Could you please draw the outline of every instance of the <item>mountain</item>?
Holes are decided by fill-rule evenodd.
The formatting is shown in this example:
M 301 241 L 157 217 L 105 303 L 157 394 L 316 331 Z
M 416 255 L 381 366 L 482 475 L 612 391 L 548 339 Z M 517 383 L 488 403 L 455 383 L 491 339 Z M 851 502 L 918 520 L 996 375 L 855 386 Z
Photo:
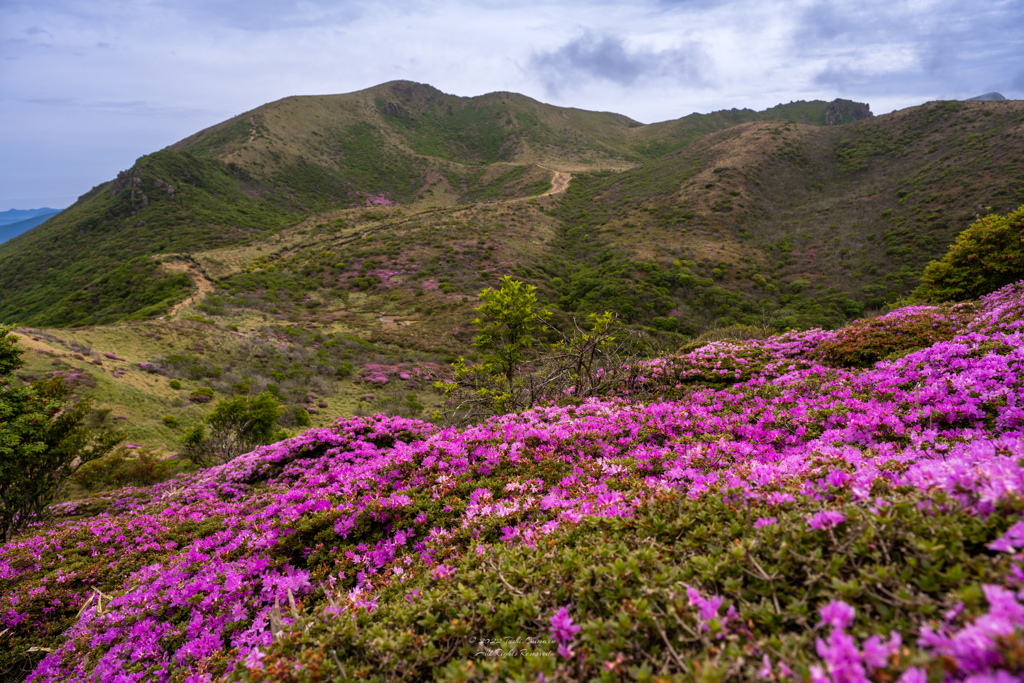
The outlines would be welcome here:
M 66 501 L 0 548 L 0 589 L 6 600 L 0 680 L 111 678 L 290 680 L 651 679 L 829 678 L 856 680 L 1013 680 L 1020 675 L 1024 596 L 1020 591 L 1022 445 L 1020 439 L 1024 282 L 957 305 L 898 307 L 898 300 L 975 217 L 1024 205 L 1024 102 L 934 102 L 873 118 L 864 103 L 795 102 L 763 112 L 736 109 L 644 126 L 619 115 L 555 108 L 509 93 L 459 99 L 413 83 L 392 83 L 348 96 L 282 99 L 147 156 L 40 227 L 0 246 L 0 321 L 18 322 L 24 362 L 12 382 L 58 377 L 95 402 L 89 425 L 124 427 L 130 445 L 78 470 Z M 510 274 L 533 285 L 551 328 L 580 331 L 585 313 L 612 309 L 628 326 L 615 339 L 641 360 L 594 400 L 582 401 L 577 378 L 548 405 L 457 429 L 419 421 L 439 403 L 431 388 L 454 360 L 480 361 L 472 341 L 478 292 Z M 171 454 L 224 399 L 265 393 L 282 401 L 277 442 L 198 472 Z M 844 320 L 892 308 L 888 313 L 842 327 Z M 587 346 L 568 352 L 589 366 Z
M 0 224 L 0 243 L 7 241 L 46 221 L 54 215 L 58 214 L 60 210 L 50 209 L 44 209 L 45 212 L 35 216 L 14 222 Z
M 5 226 L 24 221 L 33 218 L 52 215 L 59 212 L 60 209 L 44 208 L 34 209 L 24 210 L 12 209 L 0 212 L 0 226 Z
M 143 158 L 117 178 L 85 194 L 44 231 L 0 248 L 0 320 L 63 326 L 154 316 L 188 294 L 187 279 L 160 267 L 153 256 L 256 244 L 311 216 L 353 207 L 399 205 L 416 211 L 544 194 L 556 173 L 629 169 L 685 148 L 704 135 L 743 123 L 770 118 L 824 125 L 871 115 L 866 106 L 843 102 L 795 102 L 763 112 L 731 110 L 644 126 L 621 115 L 554 107 L 508 92 L 470 98 L 450 96 L 423 84 L 395 82 L 347 95 L 287 98 L 236 117 Z
M 535 287 L 555 326 L 566 330 L 587 313 L 612 310 L 657 348 L 673 350 L 695 339 L 761 335 L 773 329 L 833 327 L 891 306 L 916 285 L 925 263 L 940 256 L 975 216 L 1024 205 L 1024 102 L 934 102 L 876 117 L 856 102 L 791 102 L 763 112 L 731 110 L 645 125 L 615 114 L 556 108 L 508 92 L 460 99 L 417 84 L 395 83 L 349 95 L 287 98 L 226 122 L 146 157 L 35 230 L 0 246 L 0 322 L 17 322 L 34 352 L 25 377 L 65 372 L 127 429 L 131 440 L 173 452 L 180 428 L 210 409 L 190 399 L 191 391 L 212 391 L 215 396 L 276 391 L 295 417 L 309 412 L 315 425 L 365 411 L 420 416 L 438 403 L 428 386 L 459 355 L 472 361 L 476 295 L 508 274 Z
M 321 293 L 340 288 L 403 302 L 399 316 L 416 314 L 413 294 L 434 288 L 468 297 L 509 272 L 539 287 L 546 300 L 568 316 L 611 307 L 632 323 L 689 334 L 765 318 L 782 327 L 835 326 L 865 311 L 878 310 L 913 288 L 920 272 L 979 213 L 1015 208 L 1023 200 L 1021 102 L 935 102 L 874 118 L 865 103 L 790 102 L 762 112 L 735 109 L 646 125 L 617 114 L 553 107 L 510 92 L 459 98 L 416 83 L 395 82 L 347 95 L 287 98 L 248 112 L 143 158 L 111 182 L 95 188 L 41 229 L 0 247 L 0 320 L 43 326 L 89 325 L 164 315 L 203 281 L 228 298 L 210 310 L 257 305 L 287 318 L 314 303 L 322 311 L 342 312 L 344 305 Z M 293 289 L 271 282 L 286 273 Z
M 971 98 L 966 101 L 1006 101 L 1007 99 L 1001 94 L 997 92 L 990 92 L 985 94 Z
M 0 212 L 0 243 L 4 242 L 42 223 L 60 211 L 59 209 L 45 208 L 22 210 L 13 209 Z

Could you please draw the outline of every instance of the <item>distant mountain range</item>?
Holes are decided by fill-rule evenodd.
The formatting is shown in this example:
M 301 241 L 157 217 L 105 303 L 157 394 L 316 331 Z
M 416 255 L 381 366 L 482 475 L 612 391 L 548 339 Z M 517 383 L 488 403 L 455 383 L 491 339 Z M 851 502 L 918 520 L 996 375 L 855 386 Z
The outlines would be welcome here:
M 60 212 L 60 209 L 42 208 L 38 209 L 21 210 L 13 209 L 0 212 L 0 244 L 44 222 L 54 215 Z

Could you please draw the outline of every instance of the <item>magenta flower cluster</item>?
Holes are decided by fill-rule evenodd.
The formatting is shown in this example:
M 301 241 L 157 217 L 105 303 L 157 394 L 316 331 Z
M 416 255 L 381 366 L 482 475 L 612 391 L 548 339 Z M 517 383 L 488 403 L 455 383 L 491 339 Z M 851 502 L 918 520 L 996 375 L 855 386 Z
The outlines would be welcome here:
M 369 363 L 365 364 L 359 374 L 354 378 L 354 382 L 362 382 L 375 385 L 384 385 L 393 380 L 399 380 L 405 383 L 408 388 L 416 388 L 422 385 L 431 383 L 443 374 L 442 368 L 434 363 L 425 362 L 421 363 L 404 363 L 391 365 L 387 364 Z
M 399 204 L 390 199 L 384 193 L 380 193 L 376 194 L 367 194 L 365 198 L 365 206 L 380 206 L 385 207 L 396 206 Z
M 457 579 L 464 554 L 487 554 L 489 545 L 478 540 L 485 529 L 501 528 L 501 543 L 533 546 L 560 527 L 591 517 L 631 517 L 638 504 L 665 492 L 692 498 L 723 495 L 771 510 L 800 499 L 818 508 L 804 522 L 818 533 L 833 533 L 846 517 L 832 508 L 837 497 L 858 502 L 871 514 L 887 515 L 883 491 L 907 486 L 925 493 L 939 491 L 977 515 L 991 514 L 1002 500 L 1024 495 L 1024 286 L 1014 285 L 982 300 L 973 311 L 933 312 L 962 318 L 961 335 L 865 370 L 840 370 L 815 363 L 812 352 L 831 332 L 794 333 L 750 344 L 715 344 L 683 357 L 649 364 L 651 380 L 719 372 L 747 378 L 724 389 L 695 386 L 680 399 L 640 403 L 621 397 L 503 416 L 466 429 L 441 429 L 416 420 L 383 416 L 351 418 L 254 451 L 223 465 L 144 489 L 127 489 L 55 507 L 58 518 L 0 546 L 0 628 L 23 634 L 58 623 L 66 630 L 62 645 L 40 662 L 30 681 L 168 681 L 173 675 L 197 682 L 211 679 L 210 664 L 226 654 L 229 665 L 259 668 L 277 629 L 288 629 L 291 600 L 304 600 L 313 616 L 330 620 L 377 609 L 381 590 L 419 576 L 438 584 Z M 824 607 L 814 677 L 821 681 L 866 680 L 909 637 L 950 663 L 950 681 L 1005 672 L 994 643 L 1024 626 L 1020 575 L 984 589 L 990 612 L 964 625 L 954 621 L 917 633 L 874 635 L 859 643 L 850 632 L 856 613 L 839 602 Z M 687 590 L 697 630 L 742 627 L 721 597 Z M 564 656 L 570 656 L 579 628 L 564 607 L 550 617 L 550 631 Z M 1012 526 L 991 548 L 1024 563 L 1024 523 Z M 334 532 L 337 546 L 309 547 L 295 541 L 298 528 L 311 525 Z M 563 464 L 567 474 L 554 484 L 529 473 L 547 460 Z M 476 485 L 498 469 L 517 472 L 500 491 Z M 374 543 L 356 543 L 361 530 L 372 524 L 387 531 Z M 294 560 L 300 554 L 332 569 L 311 573 Z M 435 501 L 444 514 L 410 512 L 422 500 Z M 102 581 L 113 572 L 122 578 L 114 590 Z M 770 514 L 756 520 L 759 528 L 779 523 Z M 419 591 L 402 592 L 414 604 Z
M 573 618 L 568 614 L 569 606 L 566 606 L 559 609 L 550 619 L 550 625 L 549 630 L 553 638 L 558 645 L 557 651 L 560 656 L 568 659 L 575 656 L 571 646 L 576 635 L 581 629 L 581 627 L 573 623 Z

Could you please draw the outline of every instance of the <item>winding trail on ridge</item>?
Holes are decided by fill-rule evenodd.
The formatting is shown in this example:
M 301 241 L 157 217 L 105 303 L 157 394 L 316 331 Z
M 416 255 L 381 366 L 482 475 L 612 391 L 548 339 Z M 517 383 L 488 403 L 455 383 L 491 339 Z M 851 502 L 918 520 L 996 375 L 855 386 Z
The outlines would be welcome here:
M 214 290 L 214 284 L 198 265 L 190 261 L 174 261 L 161 264 L 169 270 L 188 273 L 199 290 L 194 292 L 187 298 L 174 306 L 165 317 L 173 317 L 186 307 L 199 301 Z
M 554 172 L 551 189 L 539 196 L 549 196 L 562 193 L 566 191 L 572 178 L 571 173 L 557 170 L 538 165 L 540 167 Z

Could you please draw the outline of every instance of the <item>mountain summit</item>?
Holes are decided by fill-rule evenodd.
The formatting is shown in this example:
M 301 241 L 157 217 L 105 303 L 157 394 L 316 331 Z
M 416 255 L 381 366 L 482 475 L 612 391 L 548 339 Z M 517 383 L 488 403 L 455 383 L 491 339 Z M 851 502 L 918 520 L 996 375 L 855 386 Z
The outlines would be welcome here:
M 971 98 L 966 101 L 1007 101 L 1007 98 L 1001 94 L 997 92 L 990 92 L 985 94 Z

